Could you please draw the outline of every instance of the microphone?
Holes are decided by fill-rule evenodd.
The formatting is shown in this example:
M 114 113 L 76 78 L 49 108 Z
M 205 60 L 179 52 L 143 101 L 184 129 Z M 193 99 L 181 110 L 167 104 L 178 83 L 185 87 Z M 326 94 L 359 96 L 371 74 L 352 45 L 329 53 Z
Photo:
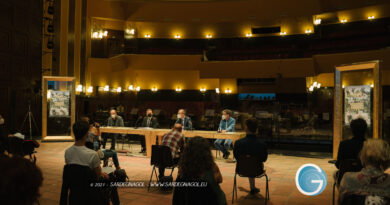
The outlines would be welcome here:
M 135 123 L 134 129 L 135 127 L 135 129 L 139 127 L 138 126 L 139 121 L 144 117 L 140 116 L 139 116 Z

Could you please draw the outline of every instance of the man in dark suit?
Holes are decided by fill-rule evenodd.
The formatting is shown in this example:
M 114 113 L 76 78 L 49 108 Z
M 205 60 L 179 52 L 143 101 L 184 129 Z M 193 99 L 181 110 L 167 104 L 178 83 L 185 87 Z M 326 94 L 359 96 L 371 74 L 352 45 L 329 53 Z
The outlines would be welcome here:
M 158 128 L 159 126 L 159 124 L 157 118 L 153 116 L 153 112 L 152 109 L 147 109 L 146 111 L 146 115 L 143 119 L 141 127 Z M 140 140 L 141 144 L 141 152 L 139 153 L 145 153 L 146 151 L 145 138 L 143 137 L 142 136 Z
M 359 158 L 359 154 L 363 146 L 363 144 L 365 140 L 365 135 L 367 131 L 367 124 L 365 120 L 361 118 L 359 118 L 351 121 L 350 126 L 353 136 L 353 138 L 346 140 L 342 141 L 339 146 L 338 153 L 338 155 L 336 163 L 336 167 L 340 169 L 340 163 L 344 160 L 349 159 L 353 159 L 360 160 Z
M 263 168 L 264 167 L 263 163 L 266 161 L 268 156 L 267 147 L 261 140 L 257 138 L 256 134 L 258 127 L 258 122 L 255 118 L 251 118 L 247 120 L 246 119 L 245 125 L 246 124 L 245 128 L 246 132 L 246 137 L 243 138 L 239 140 L 237 140 L 234 146 L 233 152 L 236 159 L 239 160 L 239 156 L 244 154 L 247 155 L 257 156 L 259 160 L 258 164 L 259 163 L 261 163 Z M 260 190 L 259 189 L 255 187 L 255 178 L 249 178 L 250 186 L 250 194 L 255 194 L 260 192 Z
M 190 117 L 186 116 L 186 111 L 183 109 L 179 109 L 178 111 L 177 118 L 177 122 L 176 120 L 175 124 L 181 124 L 183 128 L 183 130 L 192 130 L 192 122 Z
M 107 122 L 107 126 L 112 127 L 124 127 L 124 122 L 122 117 L 118 115 L 115 109 L 111 109 L 110 112 L 110 117 L 109 117 Z M 115 150 L 115 146 L 116 138 L 121 134 L 117 134 L 112 133 L 108 134 L 108 136 L 106 134 L 104 138 L 103 136 L 103 148 L 104 150 L 106 145 L 107 139 L 109 136 L 110 137 L 112 141 L 111 142 L 111 146 L 110 150 Z

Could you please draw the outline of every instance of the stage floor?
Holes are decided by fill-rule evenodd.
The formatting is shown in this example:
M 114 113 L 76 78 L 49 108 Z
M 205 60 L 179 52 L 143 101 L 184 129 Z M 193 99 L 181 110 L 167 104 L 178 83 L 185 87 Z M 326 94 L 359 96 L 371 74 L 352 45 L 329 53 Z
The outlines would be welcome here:
M 270 154 L 265 165 L 270 180 L 269 184 L 270 188 L 270 201 L 267 203 L 271 205 L 284 204 L 321 204 L 332 205 L 332 195 L 333 173 L 336 169 L 333 164 L 328 164 L 329 157 L 325 159 L 301 157 L 286 156 L 274 154 Z M 40 200 L 40 205 L 51 205 L 58 204 L 60 195 L 62 180 L 62 171 L 64 164 L 64 150 L 73 144 L 69 142 L 63 142 L 57 143 L 51 142 L 41 143 L 41 147 L 37 149 L 37 165 L 41 168 L 44 178 L 43 185 L 40 190 L 41 195 Z M 326 172 L 328 180 L 325 190 L 319 196 L 303 196 L 297 189 L 295 185 L 295 175 L 298 168 L 305 163 L 313 163 L 319 166 Z M 152 189 L 149 193 L 146 186 L 143 188 L 120 188 L 119 193 L 121 204 L 126 205 L 136 204 L 141 205 L 157 204 L 161 205 L 166 204 L 172 204 L 172 192 L 162 192 L 156 189 Z M 151 159 L 138 154 L 140 149 L 139 145 L 132 145 L 131 150 L 135 156 L 128 156 L 125 154 L 119 154 L 119 158 L 120 166 L 125 169 L 131 181 L 144 181 L 147 185 L 152 169 L 150 162 Z M 252 196 L 248 194 L 249 190 L 249 183 L 247 178 L 242 178 L 238 177 L 238 199 L 234 204 L 244 205 L 248 204 L 264 204 L 265 186 L 265 179 L 256 179 L 256 184 L 261 190 L 259 195 Z M 223 175 L 223 182 L 221 186 L 227 197 L 228 204 L 231 204 L 232 192 L 235 165 L 231 160 L 225 160 L 219 157 L 216 161 Z M 177 170 L 174 170 L 174 178 L 176 178 Z M 128 144 L 124 146 L 128 149 Z

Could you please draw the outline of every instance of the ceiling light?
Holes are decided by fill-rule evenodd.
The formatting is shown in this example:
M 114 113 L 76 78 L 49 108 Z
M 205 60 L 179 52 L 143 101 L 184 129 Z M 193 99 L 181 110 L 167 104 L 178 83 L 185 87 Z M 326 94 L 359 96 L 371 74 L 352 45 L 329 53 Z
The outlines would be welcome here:
M 322 20 L 323 19 L 315 19 L 314 24 L 316 25 L 320 25 Z

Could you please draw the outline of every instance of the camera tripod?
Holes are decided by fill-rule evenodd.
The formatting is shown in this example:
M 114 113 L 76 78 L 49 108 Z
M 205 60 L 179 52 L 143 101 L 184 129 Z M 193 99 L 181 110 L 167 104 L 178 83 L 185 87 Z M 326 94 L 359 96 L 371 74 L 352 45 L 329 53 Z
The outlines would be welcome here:
M 35 120 L 33 114 L 31 110 L 31 105 L 29 101 L 28 108 L 28 112 L 27 112 L 25 117 L 23 121 L 21 126 L 20 131 L 21 132 L 28 118 L 29 128 L 29 138 L 31 141 L 32 137 L 32 123 L 34 124 L 35 128 L 38 131 L 39 130 Z

